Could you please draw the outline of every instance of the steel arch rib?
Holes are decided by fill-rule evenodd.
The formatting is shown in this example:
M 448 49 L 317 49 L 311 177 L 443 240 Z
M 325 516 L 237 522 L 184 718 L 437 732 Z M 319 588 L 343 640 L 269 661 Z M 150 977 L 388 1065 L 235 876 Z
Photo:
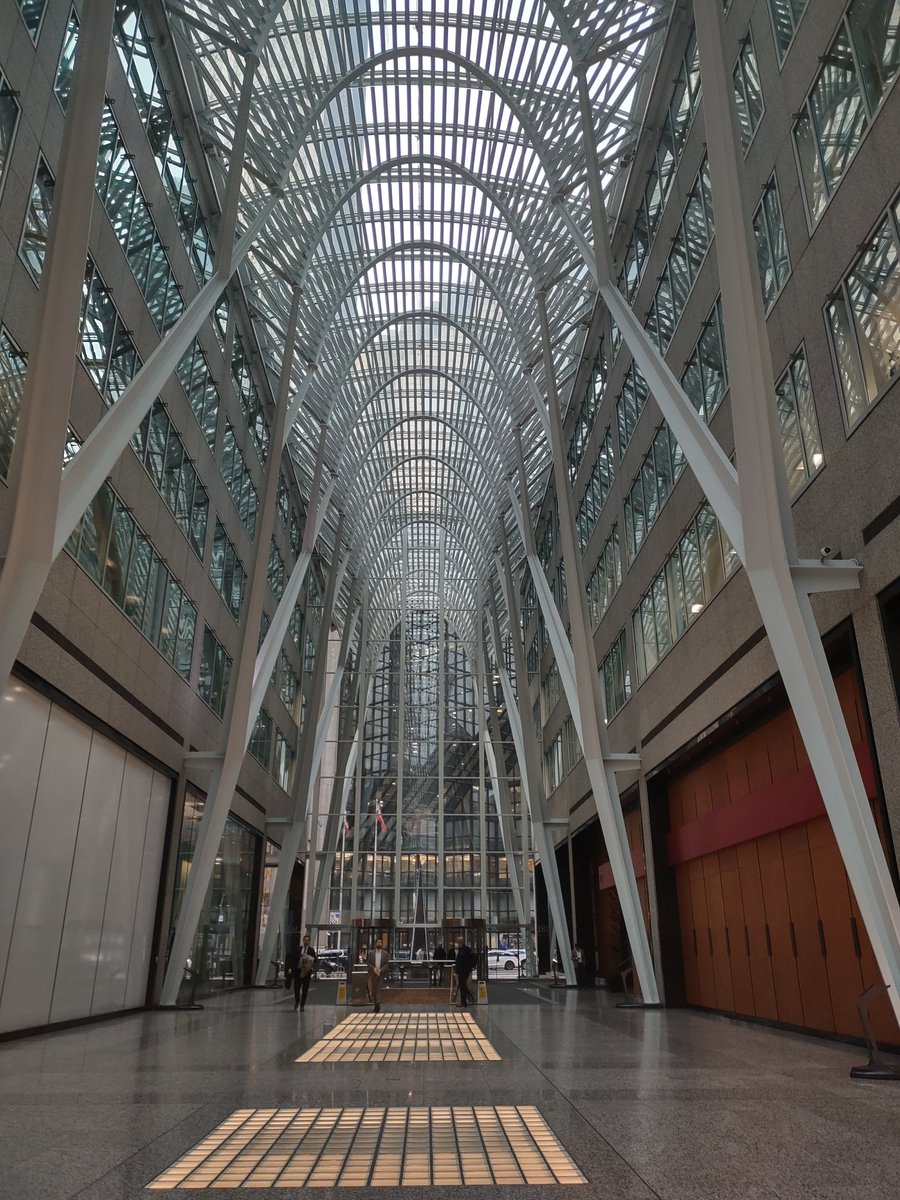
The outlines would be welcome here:
M 440 166 L 460 176 L 487 195 L 503 216 L 513 233 L 532 272 L 534 283 L 538 286 L 539 275 L 524 232 L 518 219 L 493 186 L 483 180 L 473 171 L 461 164 L 442 156 L 421 153 L 395 156 L 372 168 L 354 181 L 328 210 L 307 250 L 305 263 L 299 274 L 299 282 L 302 286 L 309 271 L 319 245 L 328 227 L 350 198 L 358 191 L 380 175 L 396 167 L 418 163 Z M 553 206 L 548 203 L 549 210 L 553 212 Z

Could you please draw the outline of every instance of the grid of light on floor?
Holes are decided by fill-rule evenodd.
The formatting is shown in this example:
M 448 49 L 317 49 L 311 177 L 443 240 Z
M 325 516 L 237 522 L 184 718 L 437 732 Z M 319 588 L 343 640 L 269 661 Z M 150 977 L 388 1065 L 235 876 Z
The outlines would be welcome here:
M 238 1110 L 181 1159 L 147 1185 L 149 1189 L 336 1187 L 417 1187 L 450 1185 L 582 1184 L 586 1180 L 534 1106 L 456 1107 L 275 1108 Z
M 369 1062 L 500 1061 L 500 1056 L 473 1018 L 468 1013 L 450 1014 L 414 1013 L 396 1014 L 366 1014 L 350 1015 L 298 1058 L 296 1062 Z

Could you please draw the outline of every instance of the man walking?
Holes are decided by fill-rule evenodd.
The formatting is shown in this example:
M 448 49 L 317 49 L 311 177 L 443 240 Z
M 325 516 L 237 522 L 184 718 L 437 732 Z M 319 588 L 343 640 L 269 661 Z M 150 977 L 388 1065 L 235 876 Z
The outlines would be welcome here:
M 476 960 L 475 954 L 462 938 L 457 945 L 457 952 L 454 964 L 454 971 L 458 979 L 459 1008 L 466 1009 L 470 1001 L 474 1003 L 474 999 L 469 991 L 468 982 Z
M 375 943 L 375 948 L 367 955 L 369 995 L 373 1002 L 373 1012 L 377 1014 L 380 1010 L 380 989 L 389 961 L 387 952 L 383 947 L 383 940 L 379 937 Z
M 296 966 L 293 973 L 293 978 L 295 1001 L 295 1010 L 304 1011 L 306 1001 L 312 976 L 315 968 L 316 960 L 316 950 L 311 946 L 309 936 L 304 934 Z

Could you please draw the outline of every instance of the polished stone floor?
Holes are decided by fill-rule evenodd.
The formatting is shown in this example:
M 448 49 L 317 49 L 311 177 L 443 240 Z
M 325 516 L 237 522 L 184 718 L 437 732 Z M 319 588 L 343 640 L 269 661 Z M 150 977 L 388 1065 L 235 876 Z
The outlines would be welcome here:
M 588 1181 L 582 1185 L 397 1188 L 401 1200 L 434 1200 L 436 1195 L 552 1200 L 652 1200 L 896 1200 L 900 1195 L 900 1084 L 853 1083 L 847 1071 L 864 1057 L 858 1049 L 756 1028 L 689 1012 L 617 1011 L 602 995 L 503 985 L 492 988 L 491 1004 L 475 1012 L 502 1062 L 297 1063 L 297 1058 L 334 1026 L 333 985 L 319 982 L 303 1015 L 293 1011 L 293 998 L 283 991 L 241 992 L 209 1001 L 203 1012 L 143 1014 L 0 1044 L 0 1196 L 5 1200 L 129 1200 L 184 1193 L 146 1190 L 146 1186 L 238 1109 L 534 1105 Z M 379 1200 L 394 1191 L 343 1187 L 340 1200 Z M 215 1195 L 246 1200 L 262 1192 L 222 1187 Z

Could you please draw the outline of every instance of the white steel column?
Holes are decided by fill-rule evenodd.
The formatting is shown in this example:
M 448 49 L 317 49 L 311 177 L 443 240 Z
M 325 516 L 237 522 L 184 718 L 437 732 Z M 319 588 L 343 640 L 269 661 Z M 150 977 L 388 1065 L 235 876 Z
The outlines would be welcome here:
M 488 687 L 489 699 L 486 710 L 488 714 L 484 739 L 487 764 L 489 770 L 500 832 L 518 919 L 522 927 L 527 924 L 526 912 L 519 868 L 516 856 L 517 850 L 506 764 L 496 703 L 496 690 L 491 681 Z M 486 682 L 492 679 L 487 647 L 484 642 L 482 630 L 481 650 Z M 483 706 L 480 711 L 482 721 L 486 720 Z
M 447 650 L 445 633 L 446 628 L 445 594 L 446 572 L 446 531 L 442 529 L 440 537 L 437 650 L 438 654 L 437 675 L 438 694 L 437 699 L 437 736 L 438 758 L 437 809 L 437 915 L 439 921 L 446 916 L 444 904 L 445 841 L 444 810 L 445 765 L 446 677 L 446 662 Z
M 514 687 L 502 658 L 502 642 L 496 605 L 492 603 L 490 614 L 494 656 L 498 666 L 511 729 L 519 760 L 524 794 L 528 802 L 535 846 L 541 859 L 543 876 L 551 919 L 558 933 L 562 963 L 567 986 L 576 986 L 576 978 L 555 850 L 551 834 L 541 757 L 527 694 L 527 673 L 518 602 L 506 540 L 503 536 L 503 561 L 498 563 L 498 575 L 507 610 L 516 681 Z
M 471 672 L 475 703 L 475 713 L 478 761 L 479 804 L 478 808 L 479 838 L 480 899 L 482 919 L 488 921 L 487 900 L 487 814 L 485 758 L 485 724 L 484 709 L 486 700 L 484 663 L 485 657 L 483 634 L 483 616 L 480 583 L 477 588 L 477 596 L 475 614 L 475 642 L 473 658 L 475 670 Z M 494 794 L 498 805 L 500 799 Z
M 722 10 L 717 0 L 694 0 L 716 232 L 716 240 L 732 401 L 731 405 L 739 479 L 744 552 L 742 558 L 858 904 L 895 1013 L 900 1022 L 900 908 L 809 599 L 809 592 L 838 585 L 833 564 L 799 563 L 775 423 L 774 378 L 749 215 L 742 188 L 743 160 L 739 144 L 733 83 L 724 61 Z M 842 586 L 858 586 L 854 564 L 836 564 L 848 579 Z
M 611 755 L 605 723 L 605 707 L 600 688 L 593 638 L 590 627 L 580 554 L 575 539 L 574 505 L 565 460 L 561 422 L 549 334 L 543 297 L 537 298 L 545 360 L 545 375 L 560 533 L 565 564 L 572 643 L 571 647 L 536 551 L 528 508 L 527 487 L 519 433 L 517 439 L 521 495 L 521 529 L 528 563 L 554 651 L 576 732 L 580 741 L 633 958 L 645 1004 L 659 1004 L 659 998 L 649 941 L 641 910 L 639 894 L 615 776 L 616 768 L 636 767 L 636 756 Z
M 354 793 L 355 803 L 351 868 L 351 892 L 350 917 L 355 919 L 359 912 L 360 854 L 362 797 L 365 760 L 365 728 L 371 671 L 368 659 L 371 616 L 368 597 L 364 595 L 359 646 L 359 684 L 357 732 L 359 743 L 356 758 L 356 773 Z
M 407 576 L 409 548 L 408 539 L 408 529 L 404 527 L 401 534 L 402 560 L 400 586 L 400 641 L 398 667 L 397 726 L 396 791 L 394 892 L 393 911 L 395 921 L 399 923 L 401 891 L 402 820 L 405 776 L 406 730 L 406 679 L 407 657 L 407 608 L 408 586 Z M 414 912 L 413 921 L 417 918 Z
M 81 305 L 115 5 L 114 0 L 89 0 L 83 8 L 75 74 L 67 112 L 32 341 L 11 464 L 10 480 L 12 519 L 0 580 L 0 681 L 6 684 L 55 557 L 54 540 L 62 464 L 78 345 Z
M 295 344 L 300 295 L 295 289 L 275 411 L 261 505 L 258 516 L 250 582 L 241 628 L 241 640 L 236 669 L 231 682 L 223 723 L 221 754 L 214 767 L 213 776 L 201 819 L 196 845 L 170 954 L 161 996 L 163 1007 L 176 1004 L 186 958 L 190 954 L 215 861 L 248 743 L 259 709 L 251 710 L 257 639 L 267 581 L 268 553 L 277 507 L 277 491 L 282 449 L 286 436 L 286 404 Z M 314 502 L 311 498 L 307 519 L 314 510 Z
M 286 937 L 285 910 L 294 864 L 308 829 L 308 816 L 321 756 L 316 754 L 320 730 L 330 722 L 331 712 L 323 709 L 330 631 L 341 571 L 340 566 L 342 517 L 338 525 L 334 554 L 321 613 L 315 655 L 313 678 L 308 707 L 309 721 L 304 739 L 301 758 L 295 773 L 293 792 L 293 811 L 290 823 L 286 827 L 270 896 L 270 915 L 260 952 L 256 982 L 259 987 L 265 984 L 269 964 L 273 955 L 278 928 L 283 928 Z

